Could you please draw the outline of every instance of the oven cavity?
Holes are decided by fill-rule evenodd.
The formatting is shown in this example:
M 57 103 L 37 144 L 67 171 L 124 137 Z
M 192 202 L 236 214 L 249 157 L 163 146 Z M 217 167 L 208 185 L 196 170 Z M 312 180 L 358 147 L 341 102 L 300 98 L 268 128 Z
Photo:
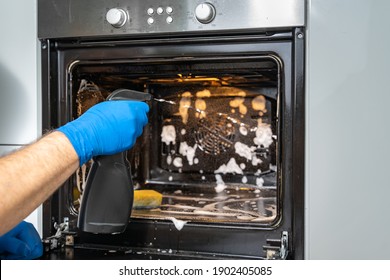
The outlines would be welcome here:
M 238 59 L 232 63 L 221 59 L 212 63 L 204 61 L 192 61 L 168 64 L 156 63 L 141 65 L 133 62 L 121 63 L 94 64 L 90 62 L 80 62 L 71 73 L 73 84 L 72 88 L 76 110 L 74 114 L 75 119 L 94 104 L 104 101 L 108 94 L 118 88 L 125 88 L 139 90 L 151 93 L 155 100 L 150 104 L 149 123 L 135 145 L 128 153 L 133 181 L 136 189 L 152 189 L 162 194 L 161 206 L 150 209 L 133 209 L 131 219 L 144 219 L 173 221 L 183 226 L 189 223 L 242 224 L 265 226 L 271 226 L 277 222 L 279 215 L 279 199 L 280 189 L 278 180 L 279 152 L 279 125 L 280 65 L 275 59 L 265 56 L 254 60 Z M 76 183 L 70 191 L 72 213 L 77 214 L 85 182 L 91 163 L 89 162 L 80 168 L 76 175 Z

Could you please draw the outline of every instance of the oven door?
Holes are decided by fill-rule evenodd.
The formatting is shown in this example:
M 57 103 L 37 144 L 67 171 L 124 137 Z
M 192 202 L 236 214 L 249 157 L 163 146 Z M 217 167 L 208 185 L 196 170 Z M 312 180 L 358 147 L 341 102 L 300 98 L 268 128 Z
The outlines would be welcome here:
M 43 129 L 52 129 L 76 118 L 91 106 L 102 101 L 115 89 L 126 88 L 148 92 L 161 102 L 152 101 L 148 125 L 134 147 L 128 153 L 132 177 L 136 189 L 156 190 L 163 197 L 161 206 L 153 209 L 133 209 L 126 232 L 114 235 L 99 235 L 80 232 L 77 228 L 77 215 L 90 162 L 82 166 L 44 206 L 44 238 L 50 249 L 45 258 L 117 258 L 207 258 L 303 258 L 303 142 L 304 138 L 303 65 L 303 42 L 300 28 L 280 33 L 200 37 L 196 38 L 174 38 L 134 39 L 126 41 L 43 41 L 43 89 Z

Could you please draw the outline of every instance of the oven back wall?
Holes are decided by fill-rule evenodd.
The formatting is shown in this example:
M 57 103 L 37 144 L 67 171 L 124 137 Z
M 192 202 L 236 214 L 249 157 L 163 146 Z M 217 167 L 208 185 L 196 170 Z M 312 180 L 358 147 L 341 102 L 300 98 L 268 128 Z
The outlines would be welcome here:
M 358 0 L 334 1 L 311 0 L 308 7 L 307 97 L 306 200 L 306 258 L 313 259 L 390 259 L 390 224 L 389 220 L 390 206 L 389 160 L 390 155 L 389 140 L 390 135 L 388 105 L 390 101 L 389 73 L 390 57 L 390 40 L 388 35 L 390 2 L 386 0 L 368 1 Z

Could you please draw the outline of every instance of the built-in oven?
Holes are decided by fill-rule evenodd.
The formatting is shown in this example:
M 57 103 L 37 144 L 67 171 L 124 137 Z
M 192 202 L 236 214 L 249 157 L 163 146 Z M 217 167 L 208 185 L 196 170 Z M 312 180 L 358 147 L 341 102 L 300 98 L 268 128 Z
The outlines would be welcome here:
M 85 163 L 43 206 L 43 239 L 47 249 L 44 258 L 89 259 L 107 258 L 114 259 L 224 259 L 228 258 L 263 259 L 303 259 L 304 191 L 304 29 L 305 1 L 292 0 L 202 1 L 163 0 L 157 1 L 100 1 L 38 0 L 38 30 L 42 51 L 42 106 L 43 132 L 54 129 L 76 118 L 93 105 L 103 101 L 116 89 L 122 88 L 151 93 L 155 100 L 150 102 L 149 122 L 133 148 L 126 153 L 131 167 L 131 176 L 136 190 L 150 190 L 162 196 L 161 204 L 151 208 L 133 208 L 125 232 L 118 234 L 98 234 L 83 232 L 77 226 L 77 219 L 91 162 Z

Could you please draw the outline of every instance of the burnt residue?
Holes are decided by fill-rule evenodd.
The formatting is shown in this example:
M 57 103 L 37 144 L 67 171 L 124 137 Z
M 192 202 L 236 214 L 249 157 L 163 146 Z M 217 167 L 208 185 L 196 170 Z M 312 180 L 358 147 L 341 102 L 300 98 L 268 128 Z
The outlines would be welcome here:
M 78 90 L 76 99 L 77 109 L 77 117 L 81 116 L 81 115 L 94 105 L 101 102 L 105 100 L 105 99 L 100 88 L 92 82 L 86 80 L 82 80 L 80 84 L 79 90 Z

